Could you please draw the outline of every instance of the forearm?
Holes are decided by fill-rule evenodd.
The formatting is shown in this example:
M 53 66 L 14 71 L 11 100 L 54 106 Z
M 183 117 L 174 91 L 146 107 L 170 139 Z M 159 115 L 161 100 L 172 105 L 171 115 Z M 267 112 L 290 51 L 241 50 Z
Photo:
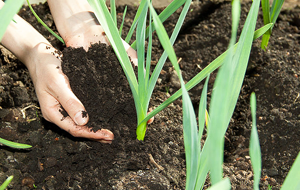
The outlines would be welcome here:
M 4 46 L 8 49 L 21 61 L 31 70 L 30 68 L 34 66 L 31 60 L 33 55 L 32 53 L 37 45 L 42 44 L 40 43 L 50 44 L 47 40 L 28 23 L 20 17 L 17 14 L 14 18 L 15 22 L 11 21 L 3 37 L 1 42 L 3 46 Z M 4 4 L 1 0 L 0 3 L 0 7 L 1 9 Z

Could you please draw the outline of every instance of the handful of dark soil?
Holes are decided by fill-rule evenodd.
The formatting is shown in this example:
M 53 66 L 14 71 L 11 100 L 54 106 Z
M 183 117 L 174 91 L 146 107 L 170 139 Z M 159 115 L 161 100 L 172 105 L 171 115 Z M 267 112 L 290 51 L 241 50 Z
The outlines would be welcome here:
M 111 47 L 104 44 L 94 44 L 87 52 L 82 48 L 67 48 L 63 50 L 62 69 L 69 79 L 71 88 L 76 96 L 78 97 L 85 107 L 89 115 L 89 121 L 87 125 L 94 131 L 104 128 L 113 131 L 122 123 L 128 126 L 135 126 L 136 124 L 134 103 L 130 88 L 125 75 L 113 50 Z

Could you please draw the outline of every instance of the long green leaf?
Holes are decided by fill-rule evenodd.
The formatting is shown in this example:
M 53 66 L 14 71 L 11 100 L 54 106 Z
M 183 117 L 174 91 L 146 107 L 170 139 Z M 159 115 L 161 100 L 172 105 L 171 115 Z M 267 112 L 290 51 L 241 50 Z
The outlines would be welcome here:
M 270 7 L 269 0 L 263 0 L 261 1 L 262 7 L 263 17 L 264 23 L 265 25 L 270 23 Z M 266 50 L 271 33 L 271 29 L 269 29 L 263 36 L 262 38 L 261 47 L 264 50 Z
M 300 153 L 298 153 L 297 157 L 292 166 L 281 188 L 281 190 L 299 190 L 300 188 L 300 169 L 299 171 L 300 165 Z
M 129 43 L 133 34 L 134 31 L 137 25 L 137 23 L 140 17 L 140 15 L 144 7 L 147 2 L 148 1 L 142 0 L 140 3 L 139 7 L 135 15 L 135 17 L 131 26 L 128 33 L 127 34 L 126 39 L 125 37 L 125 42 Z
M 148 5 L 146 2 L 145 4 L 140 15 L 139 21 L 137 25 L 137 33 L 136 31 L 137 44 L 138 68 L 138 89 L 139 99 L 141 104 L 144 109 L 147 109 L 147 106 L 143 106 L 145 105 L 145 99 L 147 95 L 147 84 L 144 82 L 146 81 L 145 76 L 145 38 L 147 14 L 148 9 Z M 142 110 L 143 114 L 142 112 L 141 114 L 143 118 L 147 112 L 147 110 Z
M 207 91 L 209 79 L 209 74 L 208 77 L 207 77 L 202 91 L 199 105 L 198 118 L 198 127 L 199 125 L 198 134 L 198 140 L 199 138 L 198 144 L 197 146 L 201 153 L 202 154 L 198 155 L 198 167 L 197 171 L 198 171 L 197 175 L 194 176 L 196 179 L 195 189 L 202 189 L 203 184 L 206 178 L 208 171 L 208 154 L 201 152 L 201 140 L 204 128 L 206 115 L 207 103 Z
M 271 10 L 270 13 L 271 14 L 270 17 L 270 22 L 275 23 L 280 13 L 282 6 L 284 2 L 284 0 L 274 0 L 272 4 Z
M 122 38 L 122 32 L 125 19 L 127 11 L 127 5 L 124 10 L 121 24 L 119 30 L 119 34 Z
M 0 13 L 0 21 L 1 25 L 0 30 L 0 43 L 1 41 L 3 36 L 6 30 L 6 29 L 12 20 L 14 16 L 20 9 L 24 1 L 25 0 L 10 0 L 6 1 L 5 5 L 1 8 Z
M 116 27 L 117 27 L 117 16 L 116 7 L 115 0 L 110 0 L 110 8 L 112 20 L 113 20 Z
M 251 110 L 252 120 L 252 128 L 251 132 L 250 141 L 249 151 L 254 174 L 254 180 L 253 189 L 255 190 L 259 190 L 259 185 L 261 173 L 261 165 L 262 167 L 261 158 L 261 153 L 259 139 L 256 124 L 256 100 L 255 93 L 252 93 L 250 99 Z
M 277 19 L 283 4 L 284 0 L 274 0 L 272 4 L 271 11 L 270 8 L 269 0 L 262 0 L 262 6 L 264 23 L 265 25 L 271 23 L 275 23 Z M 262 49 L 266 50 L 267 45 L 272 32 L 273 25 L 263 36 L 262 38 L 261 47 Z
M 150 99 L 154 88 L 156 84 L 158 78 L 160 74 L 162 68 L 166 60 L 168 55 L 166 51 L 164 51 L 163 55 L 162 55 L 157 64 L 152 74 L 149 82 L 147 94 L 147 98 L 144 101 L 149 103 Z M 191 0 L 187 0 L 187 1 L 184 6 L 182 11 L 176 24 L 170 39 L 171 44 L 173 44 L 175 41 L 177 37 L 184 20 L 185 17 L 189 9 L 190 3 L 191 5 Z M 146 131 L 145 127 L 147 126 L 138 124 L 137 130 L 144 131 L 142 132 Z M 141 134 L 138 139 L 140 138 L 142 140 L 144 139 L 144 135 Z M 147 30 L 146 33 L 147 35 L 147 32 L 150 33 L 156 29 L 152 29 L 151 31 Z M 151 25 L 150 24 L 149 29 L 153 27 L 155 27 Z M 143 123 L 149 120 L 142 120 L 144 121 L 140 123 Z
M 5 190 L 11 181 L 12 181 L 13 177 L 14 176 L 9 176 L 5 181 L 0 187 L 0 190 Z
M 198 122 L 199 130 L 198 135 L 200 139 L 201 139 L 203 132 L 205 124 L 206 113 L 207 107 L 207 91 L 209 79 L 210 75 L 208 75 L 208 76 L 203 87 L 203 89 L 201 95 L 199 106 L 198 117 Z M 199 146 L 201 149 L 201 144 L 199 140 Z
M 166 51 L 165 50 L 158 62 L 152 74 L 150 79 L 148 95 L 147 98 L 149 102 L 153 91 L 159 76 L 164 64 L 166 60 L 168 55 Z M 187 0 L 183 8 L 176 24 L 173 31 L 171 36 L 170 39 L 171 44 L 173 45 L 179 33 L 185 18 L 189 10 L 190 5 L 192 1 L 193 0 Z M 154 32 L 154 29 L 153 30 Z
M 183 119 L 184 141 L 186 156 L 186 170 L 187 175 L 186 180 L 186 189 L 190 189 L 194 188 L 196 181 L 197 170 L 198 162 L 198 157 L 200 150 L 198 146 L 197 146 L 199 142 L 197 130 L 197 125 L 196 118 L 192 104 L 189 96 L 184 84 L 179 67 L 175 53 L 166 31 L 161 22 L 159 18 L 149 0 L 148 1 L 151 13 L 153 16 L 153 22 L 159 39 L 164 49 L 167 53 L 170 60 L 178 75 L 181 85 L 183 93 L 182 98 L 183 96 Z
M 179 7 L 184 4 L 187 0 L 174 0 L 160 13 L 159 17 L 161 21 L 162 22 L 163 22 L 177 10 L 178 10 Z M 134 41 L 131 46 L 132 46 L 133 49 L 136 49 L 136 41 Z M 155 31 L 155 27 L 153 27 L 153 25 L 154 23 L 151 24 L 152 28 L 152 32 Z M 146 34 L 148 34 L 149 27 L 147 27 Z M 125 41 L 128 42 L 129 40 L 128 41 L 127 37 Z M 143 2 L 143 0 L 140 5 L 141 7 Z M 135 23 L 136 18 L 135 18 L 133 23 Z M 137 12 L 136 17 L 139 16 Z M 147 35 L 146 38 L 148 37 Z M 131 32 L 130 30 L 129 32 Z M 190 3 L 189 4 L 190 6 Z M 139 13 L 139 10 L 138 11 Z M 131 36 L 130 37 L 131 39 Z
M 231 38 L 229 46 L 229 51 L 224 63 L 220 68 L 214 84 L 214 89 L 212 95 L 209 111 L 210 109 L 210 116 L 209 129 L 207 135 L 208 136 L 207 141 L 208 146 L 211 150 L 209 157 L 210 177 L 211 182 L 213 185 L 217 183 L 222 180 L 223 176 L 222 164 L 223 164 L 224 138 L 225 133 L 228 126 L 228 122 L 231 117 L 230 103 L 232 87 L 234 84 L 232 83 L 236 73 L 234 73 L 236 65 L 234 61 L 233 56 L 238 56 L 239 47 L 234 55 L 232 47 L 235 43 L 237 34 L 237 30 L 240 17 L 240 0 L 233 0 L 232 3 L 232 31 Z M 240 42 L 238 46 L 244 42 Z M 243 31 L 246 30 L 244 26 Z M 249 17 L 251 13 L 250 10 Z
M 60 41 L 64 44 L 65 44 L 64 40 L 52 30 L 44 23 L 36 13 L 32 7 L 29 1 L 30 0 L 27 0 L 27 3 L 31 11 L 36 18 L 40 24 L 41 24 L 54 36 Z
M 187 90 L 189 90 L 196 86 L 199 83 L 211 73 L 216 70 L 219 66 L 221 66 L 226 56 L 227 56 L 228 50 L 227 50 L 218 57 L 213 61 L 199 73 L 194 77 L 185 85 Z M 150 113 L 147 116 L 141 123 L 147 121 L 154 116 L 173 102 L 177 99 L 182 95 L 182 90 L 180 89 L 176 92 L 169 98 L 156 108 Z M 253 40 L 257 39 L 265 33 L 273 24 L 271 23 L 262 27 L 256 31 L 255 32 L 253 36 Z M 238 43 L 232 48 L 235 53 Z
M 22 149 L 31 148 L 32 146 L 30 145 L 18 143 L 6 140 L 2 138 L 0 138 L 0 143 L 7 146 L 14 148 Z

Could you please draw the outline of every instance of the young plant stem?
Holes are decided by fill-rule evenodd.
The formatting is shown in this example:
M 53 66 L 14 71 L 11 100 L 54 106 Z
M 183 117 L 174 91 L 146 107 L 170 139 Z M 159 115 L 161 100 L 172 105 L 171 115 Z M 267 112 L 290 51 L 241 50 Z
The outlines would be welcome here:
M 26 0 L 31 11 L 36 18 L 40 24 L 41 24 L 54 36 L 60 41 L 64 44 L 65 44 L 64 40 L 52 30 L 43 22 L 33 9 L 29 1 L 30 0 Z

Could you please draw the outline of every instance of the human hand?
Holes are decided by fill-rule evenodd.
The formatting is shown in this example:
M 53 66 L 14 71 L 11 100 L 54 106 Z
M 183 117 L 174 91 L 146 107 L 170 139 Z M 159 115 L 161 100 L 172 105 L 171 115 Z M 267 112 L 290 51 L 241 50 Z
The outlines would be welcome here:
M 83 47 L 87 51 L 91 44 L 98 43 L 100 42 L 109 45 L 109 42 L 106 36 L 104 31 L 97 20 L 90 6 L 86 0 L 66 0 L 62 1 L 56 0 L 47 0 L 49 6 L 54 20 L 57 28 L 60 34 L 64 40 L 67 47 Z M 137 54 L 135 50 L 128 44 L 123 40 L 122 41 L 124 46 L 126 50 L 128 55 L 131 59 L 132 63 L 137 67 Z
M 42 110 L 44 118 L 54 123 L 74 136 L 87 138 L 100 141 L 101 142 L 110 143 L 113 139 L 113 133 L 105 129 L 100 130 L 95 133 L 86 126 L 85 125 L 88 121 L 88 115 L 84 117 L 83 113 L 86 113 L 83 105 L 73 93 L 66 77 L 62 72 L 60 62 L 50 55 L 49 59 L 45 59 L 51 52 L 56 51 L 52 48 L 50 48 L 46 55 L 37 62 L 49 60 L 49 63 L 44 64 L 48 66 L 41 65 L 35 70 L 43 75 L 36 78 L 42 77 L 48 80 L 36 82 L 36 89 L 42 92 L 37 92 Z M 109 45 L 109 42 L 102 28 L 97 21 L 92 13 L 88 4 L 84 1 L 78 1 L 74 0 L 70 1 L 60 1 L 48 0 L 49 5 L 58 30 L 65 42 L 67 47 L 82 47 L 87 51 L 91 44 L 100 42 Z M 131 48 L 124 40 L 123 44 L 134 65 L 137 65 L 137 56 L 136 51 Z M 61 105 L 70 116 L 61 121 Z M 44 51 L 44 47 L 37 47 L 38 52 Z M 40 71 L 49 72 L 49 76 L 46 76 Z M 52 79 L 54 81 L 49 83 L 49 79 Z M 45 96 L 41 94 L 45 92 Z M 51 67 L 51 60 L 53 65 Z
M 1 43 L 13 53 L 27 66 L 34 84 L 36 92 L 44 118 L 49 121 L 54 123 L 61 128 L 65 130 L 75 137 L 83 137 L 106 143 L 110 143 L 114 137 L 111 131 L 104 129 L 94 132 L 85 126 L 88 121 L 88 116 L 85 112 L 85 108 L 71 90 L 68 79 L 63 73 L 61 69 L 61 61 L 52 53 L 56 51 L 49 42 L 30 25 L 19 16 L 15 16 L 14 19 L 17 22 L 11 22 L 6 31 Z M 83 46 L 86 50 L 93 43 L 102 42 L 107 43 L 106 38 L 99 25 L 92 21 L 90 24 L 86 25 L 84 20 L 74 20 L 74 23 L 71 18 L 69 25 L 72 21 L 76 29 L 67 32 L 60 30 L 68 46 L 78 47 Z M 129 45 L 124 43 L 128 53 L 133 61 L 133 62 L 137 63 L 137 56 L 135 51 L 131 49 Z M 67 2 L 72 5 L 76 5 L 76 2 L 65 0 L 67 1 L 57 1 L 56 5 Z M 63 118 L 61 111 L 63 107 L 70 117 Z M 76 34 L 82 34 L 82 38 L 76 38 Z M 0 0 L 0 8 L 5 4 Z M 88 16 L 87 20 L 91 20 Z M 63 35 L 64 34 L 71 34 L 69 35 Z M 48 3 L 51 4 L 49 0 Z M 75 24 L 77 22 L 80 24 Z
M 86 125 L 88 121 L 88 116 L 83 105 L 73 93 L 70 87 L 68 79 L 63 73 L 61 69 L 61 63 L 60 56 L 55 48 L 54 48 L 48 44 L 40 43 L 32 50 L 31 58 L 31 65 L 36 65 L 29 69 L 36 91 L 37 96 L 39 101 L 43 116 L 47 120 L 54 123 L 61 128 L 68 132 L 75 137 L 83 137 L 105 143 L 111 143 L 114 137 L 113 133 L 111 131 L 104 129 L 99 130 L 96 132 L 91 131 Z M 69 117 L 64 118 L 61 112 L 63 109 L 68 113 Z

